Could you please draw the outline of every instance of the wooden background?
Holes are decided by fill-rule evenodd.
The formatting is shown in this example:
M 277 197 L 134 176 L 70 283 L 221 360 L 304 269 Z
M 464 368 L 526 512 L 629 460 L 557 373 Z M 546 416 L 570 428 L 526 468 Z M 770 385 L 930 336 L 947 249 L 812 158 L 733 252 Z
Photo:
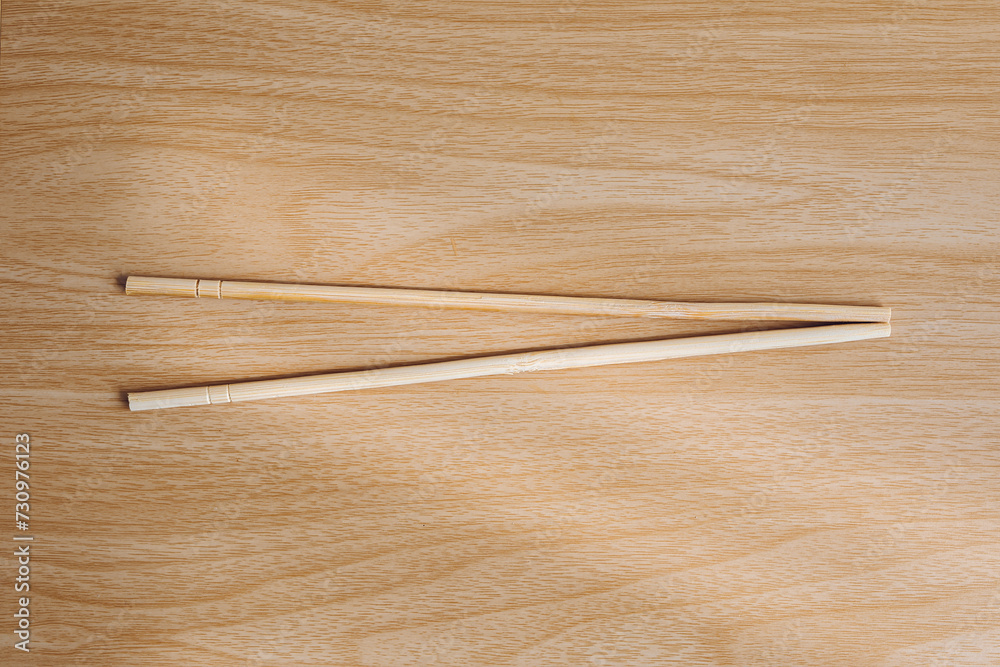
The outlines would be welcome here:
M 12 513 L 14 435 L 31 436 L 31 654 L 13 650 L 13 524 L 0 560 L 0 662 L 5 665 L 1000 665 L 1000 488 L 997 425 L 1000 121 L 999 20 L 994 2 L 745 2 L 439 1 L 415 2 L 6 0 L 0 33 L 2 104 L 2 307 L 0 499 Z M 739 323 L 713 325 L 368 307 L 124 297 L 121 281 L 128 274 L 690 300 L 776 300 L 893 306 L 893 338 L 827 347 L 482 379 L 287 400 L 131 414 L 123 392 L 599 342 L 742 330 Z

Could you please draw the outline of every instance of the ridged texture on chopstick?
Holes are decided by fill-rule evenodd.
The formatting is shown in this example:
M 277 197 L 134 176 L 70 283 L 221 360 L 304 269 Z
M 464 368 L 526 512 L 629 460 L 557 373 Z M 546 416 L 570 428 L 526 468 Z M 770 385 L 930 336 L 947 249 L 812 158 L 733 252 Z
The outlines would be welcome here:
M 335 373 L 286 379 L 245 382 L 211 386 L 133 393 L 128 394 L 130 409 L 134 411 L 287 397 L 504 374 L 652 361 L 694 356 L 817 345 L 884 337 L 890 336 L 890 325 L 886 323 L 832 325 L 792 329 L 601 345 L 502 355 L 373 370 Z
M 780 303 L 690 303 L 641 300 L 425 290 L 334 286 L 256 282 L 160 278 L 131 276 L 127 279 L 126 293 L 132 295 L 161 295 L 174 296 L 392 305 L 450 309 L 463 309 L 630 317 L 718 320 L 775 320 L 833 322 L 887 322 L 890 318 L 890 308 L 862 306 Z

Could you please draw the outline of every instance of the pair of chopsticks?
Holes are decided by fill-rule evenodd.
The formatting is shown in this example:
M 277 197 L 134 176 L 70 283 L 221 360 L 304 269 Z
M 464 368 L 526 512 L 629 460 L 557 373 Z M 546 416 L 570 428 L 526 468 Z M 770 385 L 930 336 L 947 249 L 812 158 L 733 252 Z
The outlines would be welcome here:
M 247 401 L 534 371 L 564 369 L 738 352 L 818 345 L 886 337 L 890 336 L 890 309 L 879 307 L 776 303 L 692 303 L 615 299 L 290 284 L 129 276 L 126 283 L 127 295 L 170 296 L 415 306 L 439 308 L 606 316 L 710 320 L 758 320 L 838 322 L 825 326 L 600 345 L 491 356 L 469 359 L 280 379 L 128 393 L 129 408 L 134 411 Z

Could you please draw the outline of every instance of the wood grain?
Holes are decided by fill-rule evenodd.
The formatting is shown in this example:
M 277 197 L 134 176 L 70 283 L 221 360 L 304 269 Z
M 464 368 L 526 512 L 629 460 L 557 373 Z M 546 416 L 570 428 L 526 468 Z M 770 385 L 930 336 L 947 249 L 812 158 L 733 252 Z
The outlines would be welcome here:
M 32 652 L 13 650 L 13 549 L 0 549 L 0 663 L 14 665 L 1000 665 L 1000 489 L 997 446 L 999 291 L 997 53 L 1000 20 L 988 2 L 421 2 L 7 0 L 0 25 L 2 275 L 0 425 L 4 465 L 12 470 L 15 433 L 32 435 Z M 893 338 L 848 345 L 456 381 L 190 411 L 128 412 L 124 392 L 394 365 L 542 348 L 748 330 L 747 325 L 340 305 L 125 297 L 120 278 L 126 274 L 668 300 L 836 303 L 893 307 Z M 0 494 L 12 512 L 13 481 Z

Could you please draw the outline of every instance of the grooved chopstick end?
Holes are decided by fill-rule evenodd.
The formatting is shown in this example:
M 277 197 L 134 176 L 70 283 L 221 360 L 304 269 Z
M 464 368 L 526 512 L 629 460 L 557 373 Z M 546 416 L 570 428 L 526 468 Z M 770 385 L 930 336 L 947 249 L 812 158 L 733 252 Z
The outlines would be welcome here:
M 126 280 L 125 293 L 129 295 L 177 296 L 186 297 L 195 297 L 199 296 L 198 286 L 200 281 L 195 279 L 181 279 L 137 276 L 128 276 Z
M 211 399 L 212 387 L 203 386 L 175 389 L 128 393 L 129 410 L 134 411 L 141 411 L 177 407 L 183 407 L 209 405 L 213 403 Z

